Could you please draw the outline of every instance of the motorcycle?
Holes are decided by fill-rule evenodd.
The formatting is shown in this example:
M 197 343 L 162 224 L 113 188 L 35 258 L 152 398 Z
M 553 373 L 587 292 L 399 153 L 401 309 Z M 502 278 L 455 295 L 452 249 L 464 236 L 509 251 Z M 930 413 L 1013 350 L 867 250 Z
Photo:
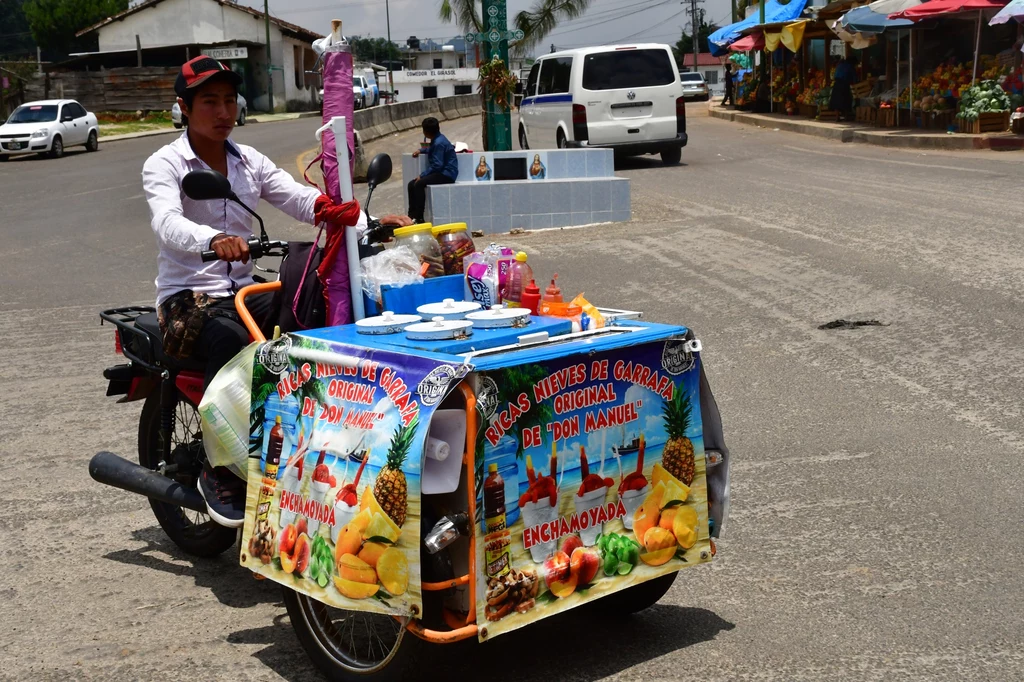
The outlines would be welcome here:
M 464 411 L 465 425 L 452 450 L 459 474 L 446 490 L 419 494 L 419 533 L 409 550 L 419 572 L 417 578 L 422 590 L 422 601 L 403 613 L 360 610 L 350 600 L 330 602 L 312 595 L 292 574 L 282 585 L 284 602 L 300 644 L 317 668 L 331 679 L 351 680 L 391 678 L 402 673 L 403 663 L 414 663 L 409 640 L 446 644 L 473 638 L 484 640 L 515 628 L 507 624 L 519 617 L 529 622 L 545 609 L 552 613 L 581 586 L 581 595 L 597 580 L 617 581 L 617 588 L 594 596 L 599 610 L 616 618 L 654 605 L 670 588 L 680 567 L 710 561 L 715 548 L 706 534 L 698 542 L 695 511 L 690 522 L 676 523 L 674 508 L 661 514 L 662 507 L 683 505 L 690 491 L 650 457 L 644 470 L 642 437 L 636 454 L 623 449 L 615 459 L 636 457 L 636 471 L 623 478 L 622 486 L 636 481 L 617 504 L 580 509 L 574 482 L 565 497 L 576 510 L 573 523 L 605 512 L 610 520 L 625 517 L 624 500 L 628 493 L 634 507 L 641 501 L 634 523 L 645 523 L 646 533 L 633 532 L 648 551 L 641 553 L 641 544 L 623 534 L 592 532 L 586 548 L 574 531 L 561 534 L 576 544 L 563 543 L 555 555 L 555 540 L 536 540 L 537 545 L 551 544 L 551 551 L 537 550 L 547 558 L 542 565 L 521 556 L 515 559 L 521 568 L 490 573 L 500 562 L 488 563 L 486 576 L 478 572 L 479 560 L 507 548 L 504 503 L 495 535 L 485 535 L 481 529 L 498 480 L 496 464 L 490 464 L 486 475 L 484 464 L 496 452 L 486 440 L 483 418 L 497 406 L 495 374 L 470 372 L 462 381 L 443 382 L 432 404 L 444 403 L 449 412 Z M 213 557 L 236 545 L 236 531 L 219 526 L 209 518 L 196 485 L 206 457 L 198 407 L 203 398 L 203 367 L 199 362 L 175 360 L 164 355 L 156 311 L 153 307 L 137 306 L 102 311 L 101 320 L 115 325 L 115 350 L 128 361 L 103 371 L 108 383 L 107 395 L 120 397 L 118 402 L 145 401 L 139 423 L 138 465 L 110 452 L 99 452 L 89 463 L 94 480 L 148 497 L 157 520 L 170 539 L 186 553 L 200 557 Z M 524 362 L 510 357 L 522 351 L 538 362 L 534 349 L 545 347 L 587 353 L 590 360 L 623 357 L 640 367 L 637 348 L 643 348 L 647 365 L 670 367 L 701 401 L 701 409 L 721 431 L 717 413 L 703 377 L 698 391 L 695 364 L 700 345 L 684 327 L 635 322 L 637 313 L 604 309 L 609 321 L 619 317 L 609 328 L 572 333 L 568 322 L 537 318 L 533 325 L 546 325 L 551 331 L 519 337 L 519 328 L 495 332 L 494 349 L 478 348 L 468 356 L 509 353 L 508 367 Z M 354 518 L 348 527 L 357 544 L 342 555 L 336 537 L 331 551 L 324 528 L 311 533 L 319 549 L 305 551 L 303 573 L 310 564 L 330 567 L 362 546 L 382 548 L 397 541 L 374 494 L 366 482 L 359 504 L 368 519 L 376 518 L 384 524 L 356 529 Z M 277 580 L 273 561 L 288 561 L 274 526 L 256 516 L 241 534 L 250 540 L 240 551 L 240 562 L 256 571 L 256 575 Z M 225 199 L 238 201 L 224 177 L 211 171 L 195 171 L 184 178 L 183 189 L 191 199 Z M 244 305 L 248 295 L 280 289 L 281 283 L 264 281 L 245 287 L 235 295 L 236 309 L 254 341 L 266 341 Z M 287 244 L 268 239 L 260 216 L 246 208 L 260 223 L 260 236 L 248 240 L 252 258 L 287 257 Z M 369 228 L 359 246 L 359 255 L 364 258 L 380 250 L 394 228 L 369 219 Z M 532 486 L 551 481 L 550 495 L 557 497 L 567 458 L 552 451 L 549 476 L 527 470 Z M 367 209 L 375 187 L 391 176 L 391 159 L 379 154 L 369 163 Z M 718 518 L 723 519 L 729 481 L 721 453 L 714 456 L 710 440 L 708 467 L 718 467 Z M 676 421 L 688 423 L 689 407 L 680 399 L 669 405 L 666 394 L 660 400 Z M 517 488 L 507 499 L 516 513 L 528 503 Z M 346 460 L 368 462 L 369 450 L 356 449 L 342 455 Z M 379 585 L 346 579 L 339 582 L 375 594 Z M 650 343 L 636 348 L 614 339 L 634 334 Z M 505 333 L 521 341 L 511 347 L 497 340 Z M 406 582 L 386 591 L 400 595 L 408 585 L 408 564 Z M 319 572 L 321 590 L 332 577 Z M 417 390 L 434 390 L 425 378 Z M 562 472 L 555 483 L 556 462 L 561 462 Z M 203 260 L 215 260 L 214 252 L 204 252 Z M 650 486 L 644 475 L 654 465 Z M 583 468 L 579 475 L 590 482 L 592 478 Z M 282 527 L 287 525 L 277 511 L 273 512 Z M 634 568 L 645 576 L 633 581 Z M 339 591 L 338 598 L 359 599 Z M 298 538 L 306 537 L 304 520 Z M 359 472 L 351 485 L 354 496 Z M 538 488 L 532 487 L 536 506 Z M 281 557 L 272 560 L 276 548 Z M 548 527 L 550 522 L 530 525 Z M 565 350 L 552 350 L 552 357 Z M 497 444 L 508 439 L 494 438 Z

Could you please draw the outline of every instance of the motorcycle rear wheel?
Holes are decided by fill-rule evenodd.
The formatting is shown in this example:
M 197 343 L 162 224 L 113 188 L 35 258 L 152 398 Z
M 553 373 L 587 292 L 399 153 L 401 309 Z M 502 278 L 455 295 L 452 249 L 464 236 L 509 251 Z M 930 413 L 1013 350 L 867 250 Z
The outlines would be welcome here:
M 303 648 L 313 663 L 327 679 L 348 682 L 394 680 L 409 679 L 406 665 L 410 661 L 413 648 L 419 644 L 414 636 L 406 636 L 405 620 L 386 615 L 337 609 L 283 586 L 284 602 L 294 630 Z
M 235 545 L 237 530 L 221 526 L 204 514 L 151 499 L 150 504 L 160 526 L 171 540 L 187 554 L 203 558 L 215 557 Z M 174 427 L 171 437 L 171 452 L 179 455 L 178 460 L 187 459 L 192 465 L 186 472 L 170 476 L 188 487 L 196 487 L 205 456 L 202 446 L 201 424 L 197 408 L 180 390 L 176 397 Z M 152 392 L 146 399 L 139 422 L 139 461 L 142 466 L 154 470 L 161 470 L 160 424 L 160 390 Z

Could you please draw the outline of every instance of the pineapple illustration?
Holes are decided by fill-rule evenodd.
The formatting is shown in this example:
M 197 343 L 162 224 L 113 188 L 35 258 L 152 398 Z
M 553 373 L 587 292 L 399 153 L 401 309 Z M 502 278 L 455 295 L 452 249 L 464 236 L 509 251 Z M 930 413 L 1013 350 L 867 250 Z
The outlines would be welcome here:
M 385 464 L 375 482 L 373 495 L 385 513 L 400 527 L 405 523 L 407 512 L 407 481 L 402 469 L 410 450 L 418 422 L 418 417 L 407 426 L 400 427 L 393 436 Z
M 666 429 L 669 437 L 664 449 L 662 464 L 667 471 L 686 485 L 691 484 L 695 474 L 694 447 L 690 439 L 686 437 L 685 433 L 690 424 L 692 409 L 689 398 L 684 394 L 682 382 L 674 388 L 672 400 L 665 403 L 663 410 Z

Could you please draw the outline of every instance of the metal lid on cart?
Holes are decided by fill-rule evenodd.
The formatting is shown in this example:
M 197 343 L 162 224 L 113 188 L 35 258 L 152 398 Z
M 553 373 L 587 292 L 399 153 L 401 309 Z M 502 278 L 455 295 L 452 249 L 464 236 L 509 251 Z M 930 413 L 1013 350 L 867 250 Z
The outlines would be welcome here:
M 371 334 L 375 335 L 399 333 L 411 324 L 421 322 L 422 318 L 418 315 L 412 314 L 396 314 L 390 311 L 385 311 L 379 316 L 366 318 L 356 321 L 356 331 L 361 334 Z
M 480 304 L 472 301 L 455 301 L 454 299 L 448 298 L 439 303 L 431 303 L 422 305 L 417 308 L 417 312 L 424 317 L 428 318 L 441 317 L 447 320 L 463 319 L 469 313 L 478 311 L 482 308 Z
M 466 319 L 472 321 L 475 327 L 484 329 L 516 327 L 524 327 L 530 323 L 530 310 L 526 308 L 507 308 L 500 305 L 496 305 L 487 310 L 470 313 L 466 315 Z
M 447 320 L 437 315 L 430 321 L 409 325 L 405 330 L 407 338 L 415 340 L 446 340 L 460 338 L 471 335 L 473 323 L 467 320 L 457 319 Z

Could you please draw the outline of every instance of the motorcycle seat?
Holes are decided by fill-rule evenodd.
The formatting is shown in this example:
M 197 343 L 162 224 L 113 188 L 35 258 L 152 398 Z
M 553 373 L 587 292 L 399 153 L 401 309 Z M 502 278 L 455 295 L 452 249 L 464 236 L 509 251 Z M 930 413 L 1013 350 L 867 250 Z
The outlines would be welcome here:
M 146 333 L 150 337 L 154 355 L 155 363 L 172 371 L 190 371 L 205 372 L 205 363 L 199 360 L 191 358 L 183 360 L 178 360 L 166 355 L 163 350 L 162 335 L 159 324 L 157 312 L 142 314 L 135 321 L 135 326 Z

